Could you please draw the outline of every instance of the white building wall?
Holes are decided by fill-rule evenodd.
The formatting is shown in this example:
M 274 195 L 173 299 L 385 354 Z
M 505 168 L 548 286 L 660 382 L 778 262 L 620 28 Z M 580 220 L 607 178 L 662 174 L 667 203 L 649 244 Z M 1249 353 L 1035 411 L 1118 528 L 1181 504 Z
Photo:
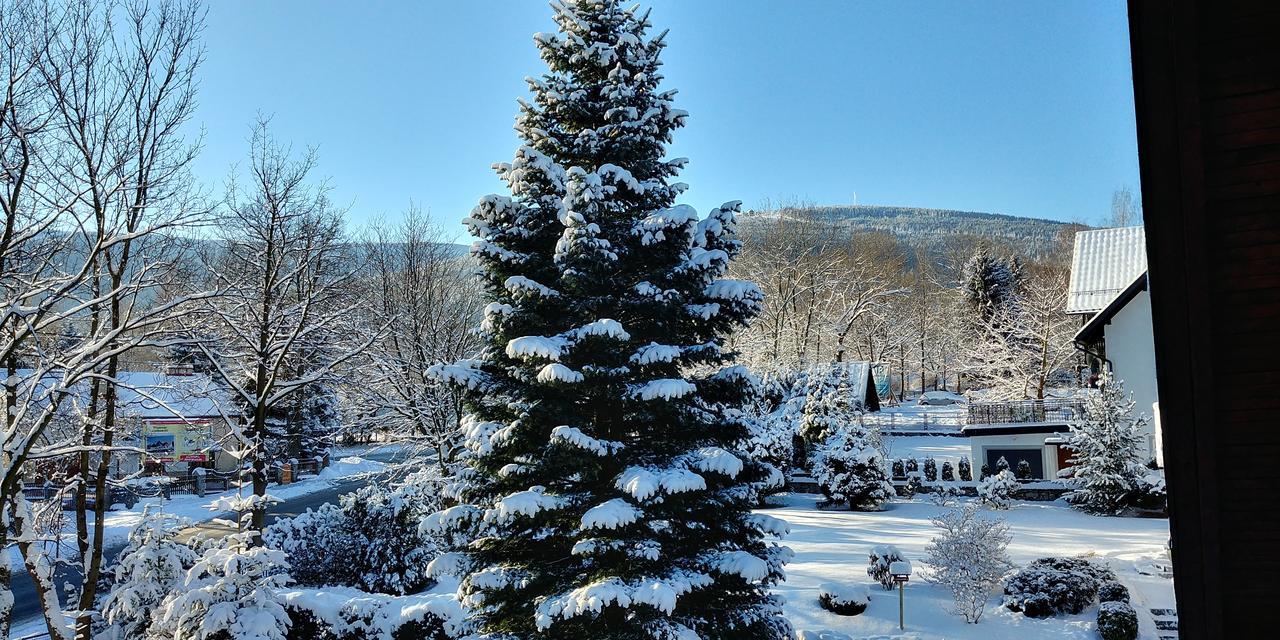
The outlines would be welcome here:
M 987 449 L 1021 449 L 1038 451 L 1041 458 L 1044 477 L 1039 479 L 1054 479 L 1059 471 L 1056 456 L 1056 447 L 1046 445 L 1046 440 L 1061 438 L 1061 434 L 1053 433 L 1032 433 L 1028 434 L 976 435 L 970 436 L 973 476 L 976 481 L 979 477 L 981 466 L 987 462 Z
M 1123 382 L 1126 392 L 1131 394 L 1135 404 L 1134 411 L 1147 415 L 1148 457 L 1161 457 L 1153 406 L 1158 401 L 1151 310 L 1148 291 L 1141 291 L 1113 317 L 1111 322 L 1104 329 L 1106 355 L 1112 366 L 1115 377 Z

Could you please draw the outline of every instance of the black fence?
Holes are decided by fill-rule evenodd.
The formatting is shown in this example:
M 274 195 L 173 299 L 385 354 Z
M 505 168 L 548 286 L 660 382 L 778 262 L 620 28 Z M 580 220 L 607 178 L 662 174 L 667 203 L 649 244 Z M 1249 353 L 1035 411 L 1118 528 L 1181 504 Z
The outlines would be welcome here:
M 113 479 L 108 481 L 110 504 L 123 504 L 130 508 L 140 499 L 159 497 L 168 499 L 175 494 L 191 494 L 203 496 L 209 493 L 219 493 L 238 486 L 242 481 L 246 486 L 252 482 L 248 472 L 221 472 L 211 469 L 201 468 L 192 470 L 182 476 L 162 475 L 137 477 L 126 482 Z M 328 456 L 320 458 L 293 460 L 268 466 L 266 472 L 269 484 L 279 484 L 286 481 L 286 464 L 289 471 L 287 481 L 296 483 L 302 476 L 317 475 L 328 463 Z M 44 482 L 40 483 L 25 483 L 22 488 L 23 495 L 30 501 L 43 501 L 58 498 L 63 502 L 63 507 L 69 509 L 74 508 L 77 488 L 63 483 Z M 92 505 L 95 493 L 91 490 L 86 500 Z
M 1043 400 L 1032 400 L 972 403 L 968 406 L 967 425 L 998 424 L 1057 423 L 1065 424 L 1082 416 L 1084 401 L 1080 399 L 1047 399 Z

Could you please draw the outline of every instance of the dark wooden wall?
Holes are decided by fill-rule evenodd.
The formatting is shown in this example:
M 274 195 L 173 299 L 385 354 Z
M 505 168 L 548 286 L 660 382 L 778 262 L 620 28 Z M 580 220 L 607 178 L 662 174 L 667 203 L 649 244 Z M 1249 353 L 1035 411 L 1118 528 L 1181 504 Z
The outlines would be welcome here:
M 1175 580 L 1182 638 L 1280 637 L 1280 287 L 1280 0 L 1129 0 L 1144 215 L 1147 232 L 1159 391 L 1172 519 Z

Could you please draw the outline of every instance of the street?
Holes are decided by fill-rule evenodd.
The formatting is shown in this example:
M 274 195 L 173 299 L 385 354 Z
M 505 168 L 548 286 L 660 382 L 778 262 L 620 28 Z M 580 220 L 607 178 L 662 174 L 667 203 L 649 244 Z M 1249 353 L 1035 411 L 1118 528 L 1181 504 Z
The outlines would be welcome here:
M 368 483 L 371 478 L 364 477 L 338 482 L 322 490 L 286 500 L 269 508 L 266 520 L 269 525 L 281 518 L 292 517 L 330 502 L 336 503 L 340 495 L 354 491 Z M 41 612 L 34 584 L 20 567 L 14 567 L 12 589 L 15 599 L 13 613 L 14 629 L 40 616 Z M 77 584 L 83 579 L 77 566 L 61 565 L 56 572 L 56 582 L 60 585 L 68 583 Z M 397 462 L 404 458 L 399 451 L 378 451 L 363 457 L 382 462 Z M 186 537 L 199 532 L 207 533 L 226 532 L 225 528 L 209 523 L 198 523 L 183 533 Z M 103 567 L 111 567 L 124 544 L 120 543 L 104 549 Z M 234 520 L 236 516 L 232 511 L 215 515 L 219 519 Z

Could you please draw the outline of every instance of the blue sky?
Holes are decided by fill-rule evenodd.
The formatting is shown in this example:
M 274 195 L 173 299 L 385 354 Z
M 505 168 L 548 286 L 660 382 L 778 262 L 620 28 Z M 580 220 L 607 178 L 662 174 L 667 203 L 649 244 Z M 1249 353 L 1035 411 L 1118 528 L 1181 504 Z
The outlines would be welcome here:
M 652 19 L 658 29 L 670 28 L 665 69 L 668 87 L 678 89 L 677 106 L 690 112 L 689 126 L 678 132 L 670 154 L 692 160 L 681 179 L 692 186 L 684 200 L 701 211 L 735 198 L 752 207 L 766 202 L 861 203 L 950 208 L 1089 222 L 1105 217 L 1115 188 L 1139 186 L 1125 6 L 1123 0 L 959 2 L 654 0 Z M 531 35 L 554 29 L 547 4 L 534 0 L 382 3 L 220 0 L 210 4 L 200 99 L 194 125 L 204 129 L 205 147 L 195 170 L 218 193 L 231 164 L 244 157 L 250 126 L 259 111 L 271 117 L 275 136 L 300 147 L 314 144 L 320 153 L 319 176 L 329 178 L 337 201 L 350 206 L 353 226 L 383 215 L 394 219 L 413 200 L 451 233 L 464 234 L 458 222 L 482 195 L 502 189 L 489 165 L 511 159 L 518 142 L 511 128 L 526 76 L 543 72 Z

